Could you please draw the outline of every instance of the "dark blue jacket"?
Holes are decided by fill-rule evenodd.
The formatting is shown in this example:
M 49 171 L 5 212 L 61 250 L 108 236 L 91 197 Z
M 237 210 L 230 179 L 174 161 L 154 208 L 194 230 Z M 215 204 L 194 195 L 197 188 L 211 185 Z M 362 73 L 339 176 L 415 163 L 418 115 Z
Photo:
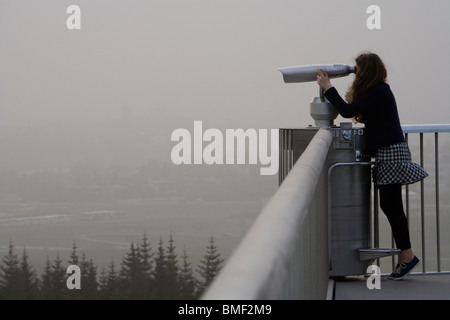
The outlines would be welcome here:
M 345 102 L 334 87 L 327 90 L 324 95 L 336 109 L 342 117 L 347 118 L 353 117 L 361 113 L 363 122 L 365 126 L 365 131 L 367 146 L 367 153 L 374 158 L 377 148 L 405 141 L 400 122 L 395 98 L 388 83 L 380 83 L 369 89 L 360 97 L 351 103 Z

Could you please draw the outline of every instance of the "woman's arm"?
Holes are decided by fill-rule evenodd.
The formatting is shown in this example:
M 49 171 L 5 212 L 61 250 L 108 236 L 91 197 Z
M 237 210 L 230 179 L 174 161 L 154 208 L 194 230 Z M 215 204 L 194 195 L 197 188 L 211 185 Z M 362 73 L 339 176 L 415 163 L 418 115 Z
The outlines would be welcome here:
M 337 110 L 340 115 L 346 118 L 350 118 L 355 116 L 366 111 L 375 101 L 379 99 L 379 86 L 376 86 L 370 89 L 364 94 L 362 96 L 351 103 L 347 103 L 339 94 L 335 87 L 332 86 L 329 78 L 326 71 L 323 73 L 318 69 L 317 82 L 325 91 L 324 95 Z

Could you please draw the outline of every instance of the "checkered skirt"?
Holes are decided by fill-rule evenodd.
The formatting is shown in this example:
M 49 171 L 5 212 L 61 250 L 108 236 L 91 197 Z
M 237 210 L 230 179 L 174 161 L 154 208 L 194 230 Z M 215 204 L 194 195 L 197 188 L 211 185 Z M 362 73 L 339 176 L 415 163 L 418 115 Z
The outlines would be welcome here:
M 384 147 L 379 148 L 375 156 L 375 164 L 372 169 L 372 175 L 374 183 L 378 185 L 393 184 L 410 184 L 418 182 L 428 176 L 428 173 L 419 165 L 413 162 L 412 162 L 409 148 L 407 142 L 403 142 Z

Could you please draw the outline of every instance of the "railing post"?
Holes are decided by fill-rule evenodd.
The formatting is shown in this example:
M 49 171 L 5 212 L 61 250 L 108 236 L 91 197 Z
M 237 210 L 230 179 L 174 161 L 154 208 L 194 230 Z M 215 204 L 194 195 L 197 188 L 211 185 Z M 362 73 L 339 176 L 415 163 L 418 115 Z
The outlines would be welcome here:
M 426 257 L 426 251 L 425 230 L 425 226 L 424 205 L 424 180 L 420 180 L 421 198 L 421 224 L 422 230 L 421 228 L 422 236 L 422 257 Z M 423 168 L 424 167 L 424 163 L 423 154 L 424 153 L 423 146 L 423 132 L 421 132 L 420 135 L 420 164 Z M 426 260 L 425 258 L 423 259 L 422 260 L 422 264 L 423 272 L 426 272 Z
M 441 272 L 441 268 L 440 245 L 440 235 L 439 202 L 439 144 L 438 134 L 439 133 L 435 132 L 435 196 L 436 202 L 435 200 L 436 212 L 436 233 L 437 249 L 436 247 L 437 253 L 437 266 L 438 272 Z

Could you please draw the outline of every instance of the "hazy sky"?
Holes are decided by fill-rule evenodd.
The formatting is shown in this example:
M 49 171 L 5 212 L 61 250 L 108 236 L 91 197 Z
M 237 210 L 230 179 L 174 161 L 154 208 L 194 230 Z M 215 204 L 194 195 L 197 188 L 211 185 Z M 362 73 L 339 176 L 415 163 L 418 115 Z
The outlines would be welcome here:
M 191 129 L 195 120 L 202 120 L 205 127 L 222 128 L 261 128 L 304 127 L 313 122 L 309 114 L 309 101 L 318 94 L 317 83 L 285 84 L 277 68 L 286 66 L 308 64 L 353 63 L 353 59 L 360 51 L 371 50 L 379 54 L 388 66 L 389 81 L 397 99 L 402 123 L 450 123 L 450 113 L 447 101 L 450 47 L 448 15 L 450 4 L 449 0 L 411 1 L 402 0 L 390 1 L 332 0 L 316 1 L 286 0 L 119 0 L 72 1 L 52 0 L 31 1 L 0 0 L 0 127 L 23 125 L 39 126 L 45 124 L 64 125 L 116 120 L 127 112 L 135 119 L 149 119 L 149 128 L 156 122 L 167 130 L 159 138 L 161 144 L 170 144 L 170 132 L 181 126 Z M 367 7 L 376 3 L 381 9 L 381 30 L 370 30 L 366 27 Z M 77 4 L 81 9 L 81 30 L 67 30 L 67 6 Z M 351 80 L 352 76 L 332 81 L 343 94 Z M 178 122 L 167 121 L 167 116 L 178 116 Z

